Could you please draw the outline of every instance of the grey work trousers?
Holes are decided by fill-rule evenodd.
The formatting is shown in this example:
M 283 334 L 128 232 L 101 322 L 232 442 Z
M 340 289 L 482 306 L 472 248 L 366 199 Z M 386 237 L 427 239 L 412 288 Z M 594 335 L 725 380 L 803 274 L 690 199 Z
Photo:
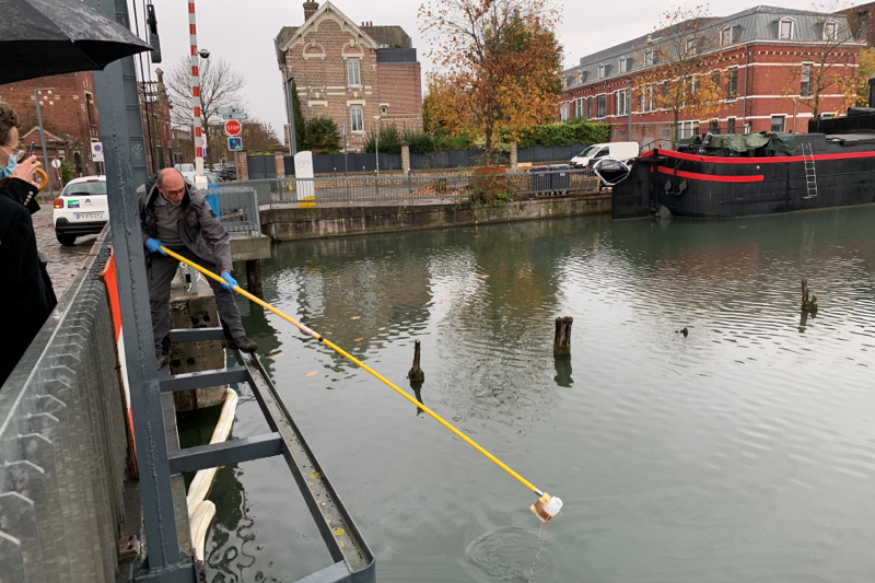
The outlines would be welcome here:
M 168 338 L 171 326 L 169 306 L 171 287 L 171 283 L 175 275 L 179 261 L 171 257 L 158 253 L 150 253 L 146 250 L 146 261 L 154 339 L 156 355 L 166 352 L 169 346 Z M 224 289 L 221 284 L 210 278 L 209 282 L 216 298 L 217 308 L 226 339 L 230 340 L 245 335 L 241 315 L 231 292 Z M 180 255 L 189 259 L 208 270 L 217 273 L 215 264 L 197 256 L 184 246 L 174 246 L 172 250 Z

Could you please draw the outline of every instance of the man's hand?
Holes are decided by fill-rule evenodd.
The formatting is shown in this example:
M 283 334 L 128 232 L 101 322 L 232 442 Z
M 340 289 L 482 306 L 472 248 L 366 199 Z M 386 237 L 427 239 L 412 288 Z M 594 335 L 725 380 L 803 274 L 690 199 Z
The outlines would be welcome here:
M 43 165 L 36 159 L 38 158 L 34 155 L 17 164 L 16 168 L 11 175 L 12 178 L 17 178 L 34 185 L 34 186 L 38 186 L 40 182 L 34 182 L 34 175 L 37 169 Z
M 223 288 L 229 291 L 233 291 L 233 287 L 238 286 L 238 283 L 228 271 L 226 271 L 221 274 L 222 279 L 227 283 L 222 283 Z
M 152 253 L 160 253 L 166 256 L 167 254 L 160 248 L 164 245 L 160 241 L 154 238 L 149 238 L 145 243 L 146 248 Z

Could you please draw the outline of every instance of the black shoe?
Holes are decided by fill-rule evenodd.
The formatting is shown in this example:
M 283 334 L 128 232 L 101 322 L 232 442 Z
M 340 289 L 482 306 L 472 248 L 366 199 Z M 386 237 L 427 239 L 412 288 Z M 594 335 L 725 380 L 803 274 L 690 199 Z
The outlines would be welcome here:
M 244 352 L 253 353 L 257 351 L 258 347 L 257 343 L 254 342 L 244 335 L 234 339 L 227 341 L 227 346 L 232 349 L 238 349 Z

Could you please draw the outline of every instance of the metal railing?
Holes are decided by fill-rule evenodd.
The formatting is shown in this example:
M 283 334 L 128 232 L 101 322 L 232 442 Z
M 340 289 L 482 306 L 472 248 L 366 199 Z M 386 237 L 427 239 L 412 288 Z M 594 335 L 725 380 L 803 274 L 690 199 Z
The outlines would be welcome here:
M 40 582 L 113 582 L 116 578 L 121 527 L 125 522 L 123 501 L 127 446 L 124 411 L 115 354 L 115 344 L 106 292 L 98 278 L 109 256 L 108 232 L 105 228 L 59 304 L 0 390 L 0 578 L 5 581 Z
M 240 232 L 261 232 L 258 195 L 255 188 L 248 187 L 243 183 L 219 184 L 217 189 L 210 192 L 216 194 L 218 199 L 218 216 L 224 227 L 229 233 Z
M 355 176 L 318 177 L 310 179 L 282 178 L 237 182 L 237 187 L 246 186 L 259 192 L 258 200 L 260 204 L 275 207 L 304 206 L 356 206 L 432 204 L 447 204 L 494 197 L 512 199 L 580 194 L 596 190 L 600 182 L 591 170 L 552 167 L 548 170 L 509 174 L 490 174 Z M 229 186 L 220 185 L 220 192 Z

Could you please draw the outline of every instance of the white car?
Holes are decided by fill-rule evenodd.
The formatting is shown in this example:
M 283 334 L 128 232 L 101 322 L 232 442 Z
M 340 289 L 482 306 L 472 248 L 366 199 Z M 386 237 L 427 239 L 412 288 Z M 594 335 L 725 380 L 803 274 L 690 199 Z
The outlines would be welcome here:
M 590 146 L 576 156 L 571 159 L 570 163 L 572 167 L 579 168 L 591 168 L 593 163 L 600 158 L 608 158 L 622 162 L 626 162 L 638 156 L 640 152 L 639 144 L 636 142 L 614 142 L 610 143 L 596 144 Z
M 194 164 L 185 163 L 183 164 L 176 164 L 175 167 L 183 176 L 188 181 L 193 184 L 195 183 L 196 169 Z
M 62 245 L 72 246 L 78 236 L 100 233 L 109 219 L 106 180 L 106 176 L 88 176 L 71 180 L 63 189 L 60 196 L 54 200 L 53 221 L 57 239 Z

